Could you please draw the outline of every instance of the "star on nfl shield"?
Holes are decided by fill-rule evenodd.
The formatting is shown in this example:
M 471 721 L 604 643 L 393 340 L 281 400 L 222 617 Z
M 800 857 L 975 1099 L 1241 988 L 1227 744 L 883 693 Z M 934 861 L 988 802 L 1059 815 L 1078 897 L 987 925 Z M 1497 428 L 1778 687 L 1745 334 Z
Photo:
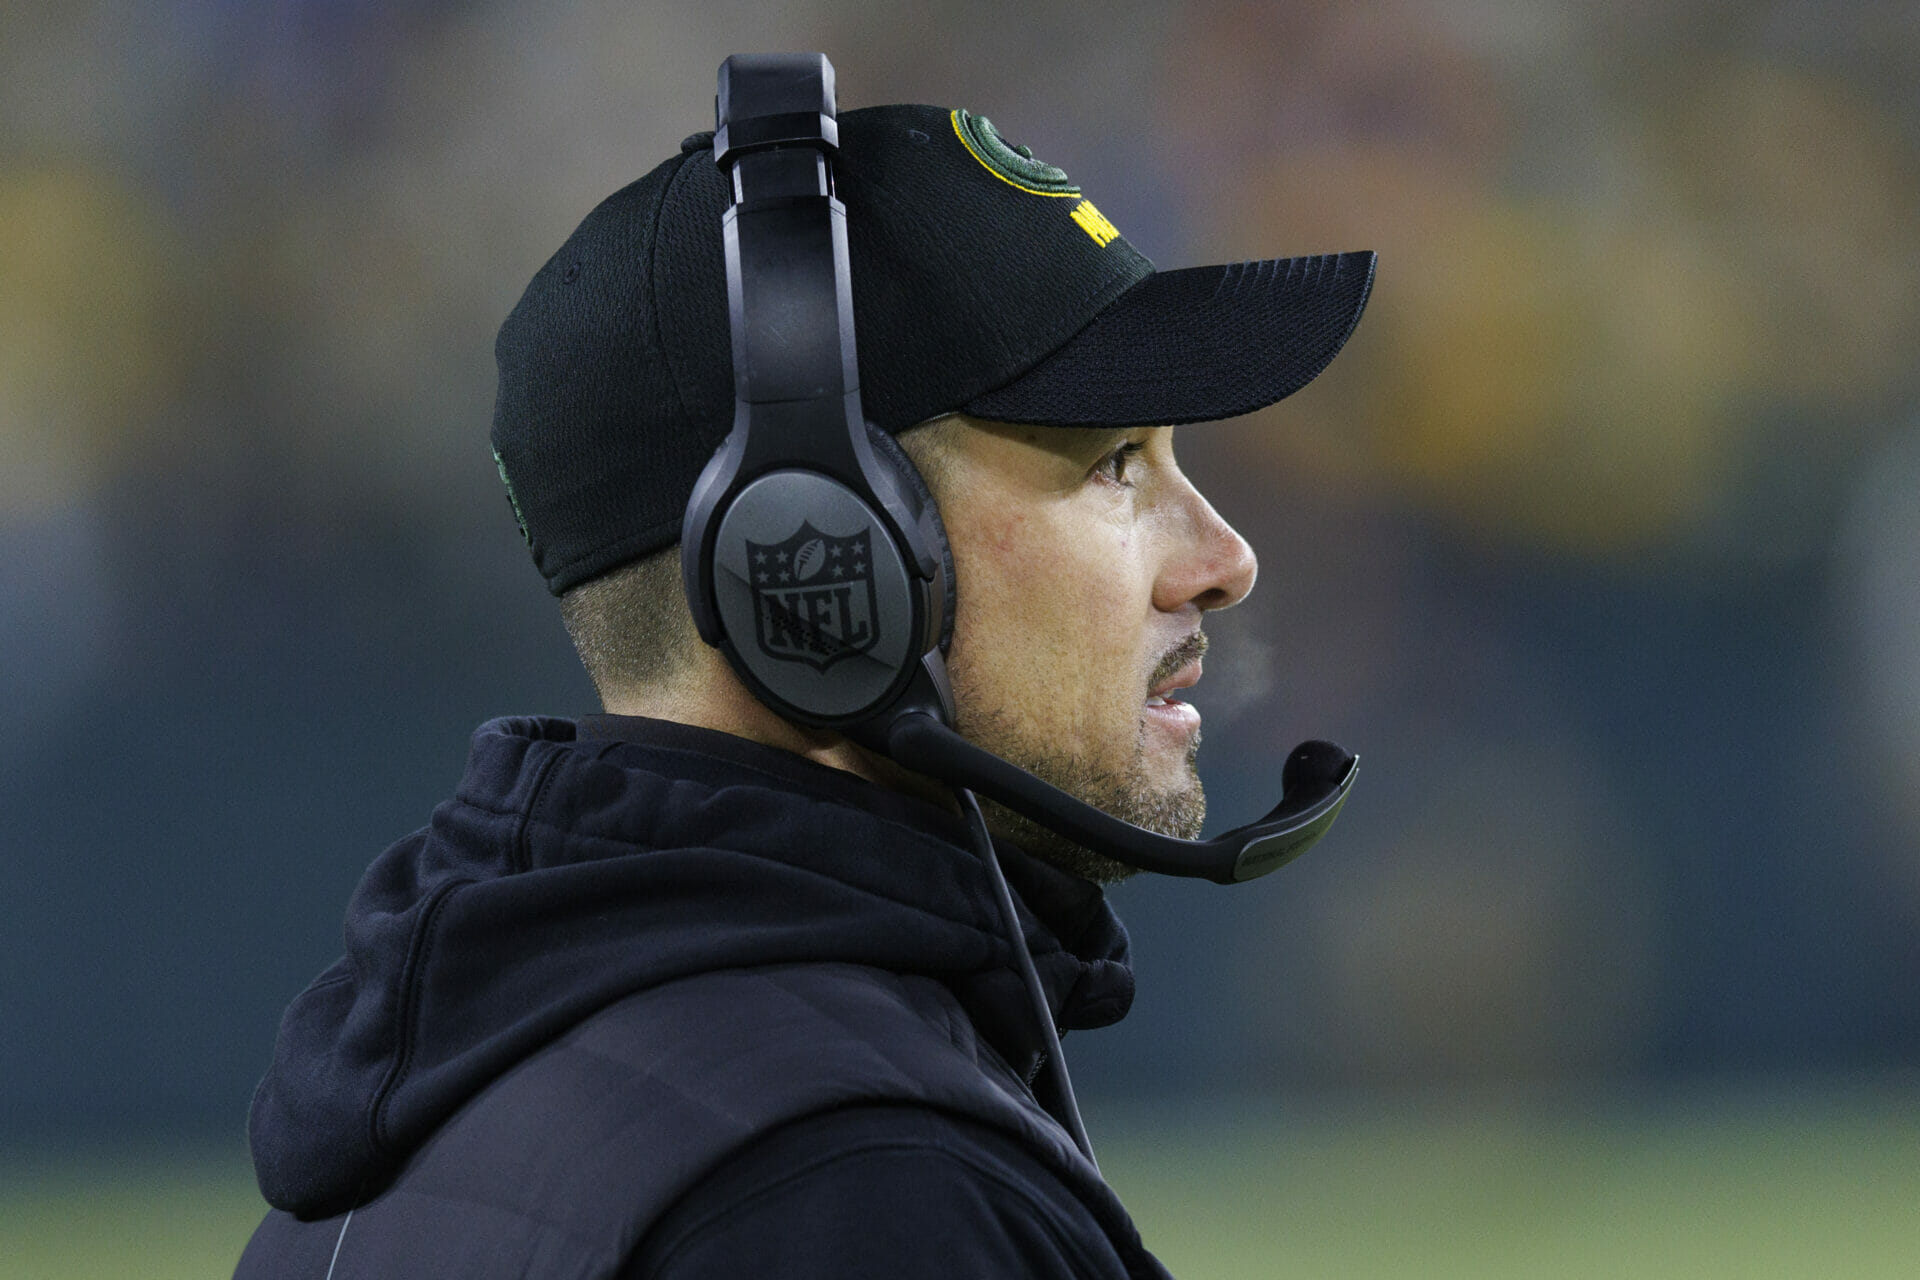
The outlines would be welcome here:
M 869 651 L 878 639 L 877 609 L 870 551 L 870 529 L 848 537 L 826 536 L 804 521 L 797 533 L 780 543 L 766 544 L 745 540 L 752 582 L 758 646 L 769 657 L 806 663 L 823 672 L 835 662 Z

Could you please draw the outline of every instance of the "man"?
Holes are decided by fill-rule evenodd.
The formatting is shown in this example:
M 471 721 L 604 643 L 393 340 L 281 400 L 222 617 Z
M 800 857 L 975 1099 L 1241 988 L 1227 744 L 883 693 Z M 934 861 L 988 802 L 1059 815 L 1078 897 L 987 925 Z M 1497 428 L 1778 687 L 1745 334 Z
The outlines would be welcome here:
M 729 194 L 701 133 L 672 158 L 598 207 L 538 275 L 501 331 L 494 448 L 515 512 L 607 712 L 578 720 L 506 719 L 482 726 L 456 796 L 374 863 L 348 911 L 347 954 L 290 1007 L 249 1125 L 268 1215 L 240 1263 L 240 1276 L 1161 1276 L 1096 1168 L 1030 1090 L 1045 1051 L 988 878 L 948 789 L 831 730 L 801 727 L 762 705 L 696 633 L 682 595 L 677 539 L 693 484 L 733 418 L 721 221 Z M 1175 694 L 1200 679 L 1204 614 L 1243 599 L 1255 581 L 1254 554 L 1179 471 L 1170 424 L 1232 415 L 1278 399 L 1313 377 L 1346 339 L 1371 285 L 1371 254 L 1156 274 L 1066 177 L 964 110 L 880 106 L 839 118 L 838 193 L 847 210 L 864 408 L 916 463 L 944 517 L 958 588 L 949 664 L 960 733 L 1127 822 L 1182 837 L 1197 835 L 1205 807 L 1194 764 L 1200 717 Z M 1114 1023 L 1132 999 L 1124 933 L 1099 889 L 1129 868 L 996 806 L 990 817 L 1052 1021 L 1073 1030 Z

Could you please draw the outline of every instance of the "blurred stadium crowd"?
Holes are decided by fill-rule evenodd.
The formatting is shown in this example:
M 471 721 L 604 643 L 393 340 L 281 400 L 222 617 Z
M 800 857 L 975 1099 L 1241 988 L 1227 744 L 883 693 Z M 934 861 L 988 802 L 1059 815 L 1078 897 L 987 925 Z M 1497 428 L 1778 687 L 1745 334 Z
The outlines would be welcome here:
M 90 1131 L 238 1133 L 281 1006 L 338 951 L 340 911 L 365 862 L 425 816 L 457 776 L 471 726 L 494 714 L 593 710 L 554 611 L 521 549 L 487 451 L 493 332 L 532 273 L 590 206 L 709 124 L 715 65 L 733 49 L 822 48 L 837 64 L 842 107 L 901 100 L 968 106 L 1073 175 L 1134 244 L 1163 266 L 1369 247 L 1382 255 L 1374 303 L 1348 350 L 1314 386 L 1259 416 L 1181 432 L 1186 466 L 1262 555 L 1262 588 L 1212 627 L 1202 765 L 1220 826 L 1269 806 L 1282 752 L 1301 736 L 1334 736 L 1363 756 L 1362 780 L 1336 835 L 1299 866 L 1247 890 L 1137 880 L 1116 893 L 1135 935 L 1141 994 L 1129 1023 L 1069 1045 L 1086 1093 L 1676 1082 L 1910 1074 L 1920 1067 L 1920 19 L 1914 5 L 1722 0 L 1017 4 L 836 2 L 511 5 L 464 0 L 13 0 L 0 17 L 0 801 L 8 889 L 0 895 L 0 1097 L 30 1142 Z

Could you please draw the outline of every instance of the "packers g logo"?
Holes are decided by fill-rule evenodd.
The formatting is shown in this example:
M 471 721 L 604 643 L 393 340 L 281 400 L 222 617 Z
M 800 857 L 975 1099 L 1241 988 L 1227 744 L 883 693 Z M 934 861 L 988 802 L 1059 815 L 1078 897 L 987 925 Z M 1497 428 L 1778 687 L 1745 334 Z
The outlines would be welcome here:
M 994 176 L 1021 191 L 1043 197 L 1074 199 L 1068 215 L 1101 248 L 1120 236 L 1118 230 L 1068 178 L 1063 170 L 1036 159 L 1029 147 L 1009 145 L 986 117 L 976 116 L 961 108 L 949 112 L 955 134 L 974 158 Z
M 1036 159 L 1029 147 L 1008 145 L 987 118 L 973 115 L 964 109 L 954 109 L 949 115 L 956 134 L 973 157 L 996 176 L 1021 190 L 1037 195 L 1056 197 L 1079 196 L 1080 188 L 1069 181 L 1065 171 Z

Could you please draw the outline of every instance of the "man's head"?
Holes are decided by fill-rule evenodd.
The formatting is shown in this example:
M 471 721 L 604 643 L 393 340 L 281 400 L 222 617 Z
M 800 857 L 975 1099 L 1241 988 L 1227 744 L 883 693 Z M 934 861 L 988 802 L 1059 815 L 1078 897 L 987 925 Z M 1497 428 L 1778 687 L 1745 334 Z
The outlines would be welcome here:
M 1171 834 L 1195 835 L 1203 809 L 1192 762 L 1198 717 L 1167 694 L 1197 678 L 1203 611 L 1235 603 L 1252 585 L 1253 555 L 1185 480 L 1173 460 L 1171 424 L 1227 416 L 1272 402 L 1309 380 L 1344 343 L 1371 286 L 1372 255 L 1358 254 L 1157 273 L 1061 174 L 963 111 L 893 106 L 842 115 L 836 191 L 847 207 L 862 403 L 875 426 L 894 434 L 928 479 L 951 533 L 959 598 L 950 662 L 961 733 L 1117 815 Z M 672 548 L 693 482 L 733 418 L 719 221 L 728 194 L 701 134 L 676 158 L 602 204 L 539 274 L 501 332 L 494 451 L 522 528 L 608 707 L 717 725 L 910 786 L 830 734 L 785 723 L 759 704 L 691 631 Z M 1102 879 L 1116 870 L 1027 829 L 1022 840 Z

